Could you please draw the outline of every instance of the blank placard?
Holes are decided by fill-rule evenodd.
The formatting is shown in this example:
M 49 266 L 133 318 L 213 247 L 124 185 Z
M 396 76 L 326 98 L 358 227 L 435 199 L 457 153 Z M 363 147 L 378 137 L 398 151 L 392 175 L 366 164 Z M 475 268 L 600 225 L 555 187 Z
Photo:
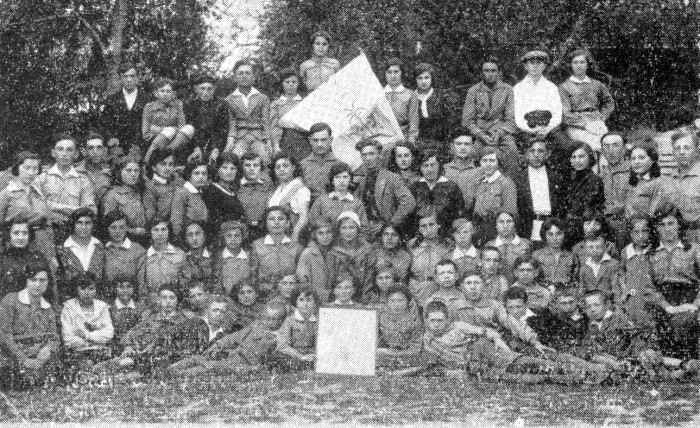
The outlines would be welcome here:
M 374 376 L 376 372 L 377 310 L 367 309 L 358 309 L 347 307 L 321 307 L 319 313 L 319 318 L 317 342 L 316 367 L 316 373 L 343 375 Z

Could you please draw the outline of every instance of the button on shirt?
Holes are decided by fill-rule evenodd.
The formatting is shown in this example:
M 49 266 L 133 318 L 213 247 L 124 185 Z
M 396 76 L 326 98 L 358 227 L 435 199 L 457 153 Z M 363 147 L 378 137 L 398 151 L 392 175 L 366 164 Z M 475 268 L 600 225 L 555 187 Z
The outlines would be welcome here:
M 549 187 L 549 182 L 546 169 L 544 166 L 537 168 L 528 165 L 528 175 L 530 190 L 532 197 L 533 209 L 535 214 L 546 215 L 550 215 L 552 211 Z
M 516 125 L 522 130 L 527 132 L 531 132 L 535 129 L 529 127 L 525 119 L 525 115 L 530 112 L 538 110 L 548 111 L 553 115 L 545 129 L 548 132 L 561 124 L 562 118 L 562 105 L 559 91 L 556 85 L 547 79 L 542 77 L 535 83 L 531 77 L 526 76 L 523 80 L 515 85 L 513 89 L 514 93 L 514 112 Z

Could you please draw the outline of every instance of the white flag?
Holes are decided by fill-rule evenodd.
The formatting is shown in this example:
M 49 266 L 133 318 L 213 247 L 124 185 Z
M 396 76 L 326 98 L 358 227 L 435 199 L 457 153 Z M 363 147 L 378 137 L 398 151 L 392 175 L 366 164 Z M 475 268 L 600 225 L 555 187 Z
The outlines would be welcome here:
M 285 127 L 297 128 L 308 131 L 313 124 L 325 121 L 331 128 L 334 136 L 332 147 L 333 152 L 338 159 L 348 163 L 354 168 L 360 165 L 361 161 L 359 154 L 354 147 L 357 142 L 364 138 L 372 137 L 384 145 L 392 144 L 403 139 L 403 133 L 385 96 L 383 88 L 372 70 L 368 60 L 362 52 L 361 54 L 336 73 L 281 118 L 280 124 Z

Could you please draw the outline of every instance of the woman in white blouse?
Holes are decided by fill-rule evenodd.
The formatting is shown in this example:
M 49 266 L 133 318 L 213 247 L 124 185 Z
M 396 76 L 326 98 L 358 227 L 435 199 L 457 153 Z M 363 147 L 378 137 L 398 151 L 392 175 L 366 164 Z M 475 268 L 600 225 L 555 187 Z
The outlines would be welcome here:
M 292 156 L 283 152 L 275 156 L 271 164 L 271 176 L 276 187 L 275 190 L 268 200 L 268 207 L 275 206 L 281 206 L 287 208 L 291 214 L 292 236 L 293 240 L 298 241 L 299 235 L 306 225 L 308 218 L 309 207 L 311 199 L 311 194 L 309 189 L 303 182 L 301 176 L 301 169 L 296 159 Z

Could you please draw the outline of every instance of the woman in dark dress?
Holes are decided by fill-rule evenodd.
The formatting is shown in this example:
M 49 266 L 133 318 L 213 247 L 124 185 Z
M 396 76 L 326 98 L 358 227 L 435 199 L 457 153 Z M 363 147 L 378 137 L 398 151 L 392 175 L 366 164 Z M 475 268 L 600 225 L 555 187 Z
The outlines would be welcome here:
M 567 243 L 567 249 L 583 238 L 583 214 L 587 210 L 600 215 L 604 212 L 605 195 L 602 179 L 592 171 L 595 160 L 594 151 L 585 143 L 577 143 L 573 148 L 569 158 L 572 170 L 571 179 L 567 186 L 566 198 L 564 210 L 568 224 Z
M 203 191 L 203 198 L 209 212 L 209 221 L 207 224 L 207 236 L 216 236 L 220 225 L 225 221 L 244 221 L 245 211 L 237 195 L 240 183 L 241 174 L 239 173 L 241 170 L 239 158 L 234 154 L 230 152 L 225 152 L 218 157 L 215 166 L 215 181 Z
M 416 95 L 419 101 L 419 136 L 417 145 L 419 149 L 434 148 L 438 148 L 443 155 L 447 155 L 448 147 L 447 143 L 449 130 L 453 128 L 450 120 L 448 96 L 445 93 L 434 87 L 436 80 L 436 71 L 435 67 L 427 63 L 419 63 L 415 70 L 416 86 Z

